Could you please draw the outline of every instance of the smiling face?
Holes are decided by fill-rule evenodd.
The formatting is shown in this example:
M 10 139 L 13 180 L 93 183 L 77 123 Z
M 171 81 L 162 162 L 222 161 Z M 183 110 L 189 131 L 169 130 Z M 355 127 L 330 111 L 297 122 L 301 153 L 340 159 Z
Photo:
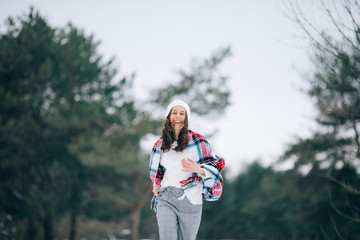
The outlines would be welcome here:
M 174 106 L 171 111 L 170 118 L 170 122 L 175 131 L 177 130 L 181 130 L 184 126 L 186 117 L 186 111 L 184 107 L 178 106 Z

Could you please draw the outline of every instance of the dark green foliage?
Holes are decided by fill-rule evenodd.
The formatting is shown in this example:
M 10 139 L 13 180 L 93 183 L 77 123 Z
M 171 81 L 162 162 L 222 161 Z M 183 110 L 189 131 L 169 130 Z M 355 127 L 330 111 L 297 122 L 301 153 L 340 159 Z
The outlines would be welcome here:
M 334 229 L 335 225 L 342 232 L 344 239 L 357 239 L 360 235 L 360 225 L 337 213 L 331 204 L 336 205 L 337 209 L 351 214 L 350 206 L 358 206 L 358 199 L 354 195 L 349 193 L 340 186 L 326 177 L 327 171 L 315 167 L 306 175 L 301 174 L 294 170 L 278 172 L 269 167 L 265 168 L 255 162 L 243 173 L 233 180 L 226 182 L 223 195 L 218 202 L 205 202 L 202 221 L 199 234 L 199 239 L 321 239 L 339 239 Z M 331 174 L 353 186 L 358 186 L 360 182 L 358 175 L 354 167 L 348 165 L 340 170 L 333 170 Z M 332 204 L 329 198 L 330 192 L 332 197 Z
M 115 80 L 116 71 L 111 60 L 105 63 L 96 51 L 96 45 L 92 36 L 88 37 L 82 32 L 70 25 L 62 29 L 52 29 L 37 12 L 31 10 L 28 16 L 23 17 L 17 21 L 8 19 L 8 32 L 0 36 L 0 89 L 1 95 L 0 131 L 1 155 L 0 169 L 1 181 L 0 190 L 1 198 L 0 213 L 1 217 L 10 216 L 13 222 L 24 221 L 28 224 L 27 236 L 23 233 L 22 237 L 37 239 L 40 224 L 44 233 L 44 239 L 53 239 L 54 220 L 69 212 L 74 222 L 79 214 L 86 214 L 87 204 L 94 204 L 93 195 L 106 195 L 102 189 L 106 187 L 116 191 L 114 198 L 122 191 L 121 184 L 126 179 L 122 173 L 126 162 L 135 159 L 139 162 L 139 139 L 147 133 L 135 131 L 147 116 L 138 114 L 130 97 L 126 93 L 132 82 L 126 78 Z M 90 216 L 103 219 L 103 214 L 95 209 Z M 120 207 L 115 205 L 106 205 L 112 212 Z M 141 168 L 144 175 L 146 163 L 136 168 Z M 105 172 L 99 171 L 103 166 L 109 166 Z M 103 198 L 96 206 L 102 209 Z

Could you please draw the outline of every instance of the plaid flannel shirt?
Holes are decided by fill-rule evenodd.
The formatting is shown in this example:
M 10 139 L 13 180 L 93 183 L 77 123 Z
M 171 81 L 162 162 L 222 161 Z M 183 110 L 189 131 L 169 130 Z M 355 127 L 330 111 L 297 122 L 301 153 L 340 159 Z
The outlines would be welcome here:
M 203 179 L 198 173 L 194 173 L 187 179 L 180 182 L 185 192 L 188 191 L 197 184 L 201 183 L 203 186 L 203 199 L 207 201 L 215 201 L 219 199 L 222 193 L 223 183 L 223 179 L 220 172 L 221 172 L 225 165 L 225 160 L 213 154 L 211 147 L 204 137 L 190 130 L 188 132 L 188 141 L 189 158 L 196 161 L 199 165 L 210 173 L 210 177 Z M 162 139 L 160 138 L 154 145 L 150 158 L 150 178 L 154 184 L 159 186 L 166 170 L 160 163 L 162 152 L 161 148 L 162 144 Z M 156 213 L 157 202 L 155 194 L 151 202 L 151 207 Z

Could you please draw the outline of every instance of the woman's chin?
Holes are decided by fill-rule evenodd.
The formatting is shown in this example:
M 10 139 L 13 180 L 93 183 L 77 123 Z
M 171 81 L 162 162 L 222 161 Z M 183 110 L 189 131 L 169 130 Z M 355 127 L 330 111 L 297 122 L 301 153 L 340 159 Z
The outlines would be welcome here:
M 176 125 L 173 127 L 175 130 L 180 130 L 185 126 Z

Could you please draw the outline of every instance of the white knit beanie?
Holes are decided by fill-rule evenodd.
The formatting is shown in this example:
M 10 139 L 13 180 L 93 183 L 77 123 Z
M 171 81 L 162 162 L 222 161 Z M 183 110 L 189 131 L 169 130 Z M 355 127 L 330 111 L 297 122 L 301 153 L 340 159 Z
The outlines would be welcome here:
M 190 121 L 190 117 L 191 113 L 190 108 L 188 104 L 181 100 L 175 100 L 171 102 L 168 106 L 166 112 L 166 116 L 165 116 L 166 118 L 169 114 L 171 110 L 174 106 L 179 106 L 184 107 L 187 113 L 188 121 L 189 123 Z

